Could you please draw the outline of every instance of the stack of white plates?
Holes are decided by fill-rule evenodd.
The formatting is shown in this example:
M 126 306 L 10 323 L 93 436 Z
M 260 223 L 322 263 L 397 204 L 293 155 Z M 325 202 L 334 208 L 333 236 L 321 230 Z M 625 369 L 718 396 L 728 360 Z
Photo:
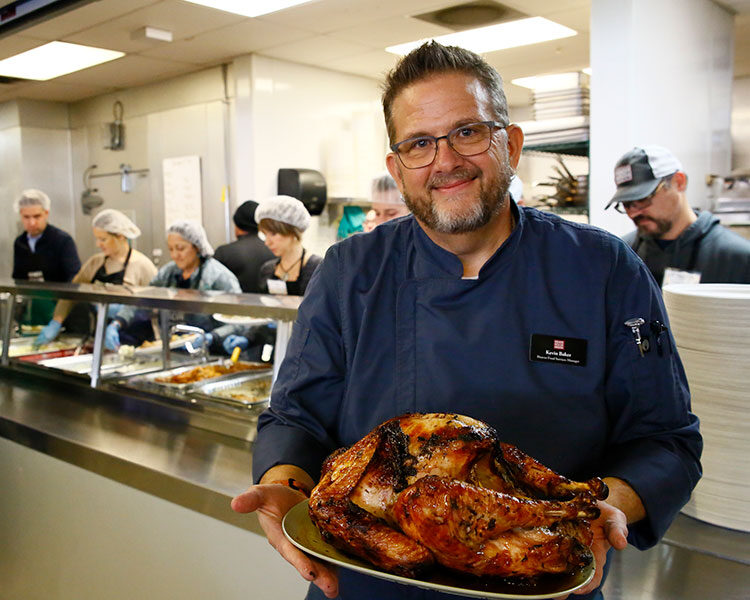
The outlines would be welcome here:
M 679 353 L 685 368 L 691 391 L 693 412 L 699 416 L 704 443 L 702 461 L 704 474 L 683 512 L 698 519 L 717 525 L 750 532 L 750 476 L 748 472 L 748 457 L 750 453 L 750 285 L 732 284 L 679 284 L 664 287 L 664 298 Z

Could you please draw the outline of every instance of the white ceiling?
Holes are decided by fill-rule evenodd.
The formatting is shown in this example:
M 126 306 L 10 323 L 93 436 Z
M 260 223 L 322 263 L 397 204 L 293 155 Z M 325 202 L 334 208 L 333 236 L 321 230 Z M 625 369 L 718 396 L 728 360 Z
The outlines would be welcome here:
M 20 82 L 0 85 L 0 101 L 23 98 L 68 102 L 172 77 L 230 61 L 234 56 L 252 53 L 379 79 L 395 63 L 395 57 L 383 50 L 384 46 L 452 32 L 446 28 L 415 19 L 411 16 L 460 4 L 462 0 L 316 0 L 303 5 L 253 19 L 199 6 L 180 0 L 97 0 L 6 37 L 0 37 L 0 60 L 52 40 L 58 40 L 114 49 L 128 53 L 124 58 L 44 82 Z M 502 0 L 502 4 L 532 16 L 542 16 L 577 30 L 579 35 L 566 39 L 490 53 L 485 56 L 507 82 L 516 77 L 581 69 L 589 65 L 589 24 L 590 0 Z M 722 4 L 736 11 L 735 76 L 750 75 L 750 0 L 721 0 Z M 174 35 L 171 43 L 132 38 L 131 33 L 145 26 L 169 30 Z M 524 105 L 531 101 L 528 90 L 507 84 L 510 105 Z M 11 3 L 0 0 L 0 6 Z

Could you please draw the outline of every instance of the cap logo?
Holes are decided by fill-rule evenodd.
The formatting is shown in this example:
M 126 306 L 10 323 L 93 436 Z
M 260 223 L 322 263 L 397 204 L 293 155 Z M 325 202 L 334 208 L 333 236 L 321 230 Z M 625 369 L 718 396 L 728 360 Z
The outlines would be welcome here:
M 617 186 L 627 182 L 632 181 L 633 177 L 631 165 L 627 164 L 616 168 L 614 172 L 615 182 Z

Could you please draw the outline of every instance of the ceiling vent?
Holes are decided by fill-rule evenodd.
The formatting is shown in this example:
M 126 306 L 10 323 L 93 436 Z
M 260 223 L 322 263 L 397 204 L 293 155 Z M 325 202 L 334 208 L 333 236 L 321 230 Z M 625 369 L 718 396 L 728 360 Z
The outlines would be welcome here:
M 475 0 L 439 10 L 412 16 L 413 18 L 418 19 L 456 31 L 467 30 L 525 18 L 530 16 L 519 11 L 496 2 L 489 0 Z

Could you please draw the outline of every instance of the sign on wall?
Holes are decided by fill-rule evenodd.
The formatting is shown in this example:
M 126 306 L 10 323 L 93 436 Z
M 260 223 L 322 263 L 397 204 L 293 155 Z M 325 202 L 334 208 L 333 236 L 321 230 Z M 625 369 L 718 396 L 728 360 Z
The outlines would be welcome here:
M 166 227 L 179 220 L 191 220 L 202 224 L 202 197 L 201 164 L 199 156 L 183 156 L 163 159 L 163 187 L 165 218 Z

